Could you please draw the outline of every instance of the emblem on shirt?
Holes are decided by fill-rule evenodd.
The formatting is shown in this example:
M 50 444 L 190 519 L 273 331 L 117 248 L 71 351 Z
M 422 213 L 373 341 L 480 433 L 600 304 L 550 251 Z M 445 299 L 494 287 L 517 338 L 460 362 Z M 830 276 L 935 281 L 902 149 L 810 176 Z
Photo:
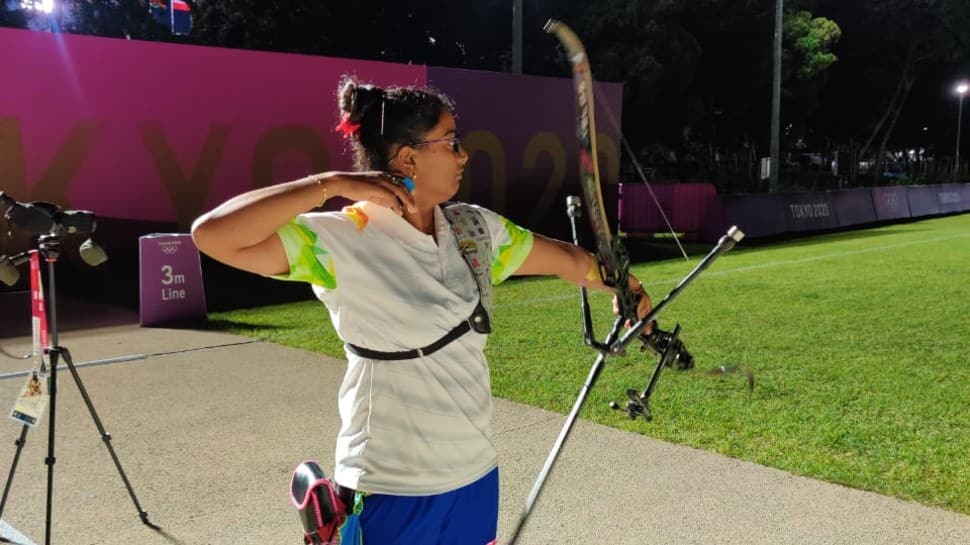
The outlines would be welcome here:
M 342 211 L 345 215 L 356 224 L 358 232 L 359 231 L 363 230 L 368 223 L 369 219 L 365 212 L 359 206 L 347 206 L 342 209 Z

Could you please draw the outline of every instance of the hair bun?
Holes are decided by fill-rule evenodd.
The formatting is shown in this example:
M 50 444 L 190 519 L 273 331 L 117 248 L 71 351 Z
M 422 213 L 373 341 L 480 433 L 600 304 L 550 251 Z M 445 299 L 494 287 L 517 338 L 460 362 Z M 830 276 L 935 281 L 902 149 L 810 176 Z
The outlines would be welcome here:
M 338 105 L 341 112 L 352 114 L 356 100 L 357 84 L 352 78 L 345 78 L 340 84 L 338 88 Z
M 385 93 L 382 88 L 367 84 L 361 85 L 356 82 L 353 78 L 348 77 L 341 82 L 338 93 L 338 99 L 340 111 L 349 115 L 350 122 L 359 123 L 372 104 L 382 101 Z

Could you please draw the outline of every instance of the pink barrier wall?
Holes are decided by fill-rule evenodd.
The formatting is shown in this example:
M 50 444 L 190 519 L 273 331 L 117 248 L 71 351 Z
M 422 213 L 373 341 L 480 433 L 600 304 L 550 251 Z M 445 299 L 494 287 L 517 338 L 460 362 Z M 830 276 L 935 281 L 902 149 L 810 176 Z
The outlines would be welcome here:
M 832 193 L 832 200 L 839 227 L 844 227 L 875 222 L 876 218 L 873 195 L 869 188 L 857 188 L 838 191 Z
M 642 233 L 663 233 L 669 230 L 657 205 L 650 193 L 651 188 L 675 232 L 684 233 L 689 240 L 696 240 L 704 237 L 710 223 L 720 221 L 722 213 L 716 190 L 712 184 L 699 183 L 655 184 L 649 187 L 641 183 L 620 184 L 619 213 L 620 230 L 633 234 Z
M 906 192 L 911 216 L 916 217 L 939 214 L 940 212 L 940 203 L 938 197 L 938 186 L 906 186 Z
M 883 221 L 970 211 L 970 184 L 954 184 L 860 188 L 826 192 L 755 194 L 717 196 L 711 184 L 654 184 L 653 189 L 675 231 L 683 233 L 688 240 L 717 240 L 730 225 L 737 225 L 751 238 L 775 236 L 790 233 L 833 230 Z M 669 232 L 656 205 L 644 184 L 621 184 L 619 223 L 621 230 L 634 236 Z
M 905 187 L 875 187 L 871 188 L 872 199 L 877 219 L 882 220 L 901 219 L 910 217 L 910 212 L 906 189 Z
M 796 193 L 784 195 L 787 224 L 787 230 L 792 232 L 809 231 L 828 229 L 834 229 L 839 226 L 838 219 L 833 204 L 832 192 L 817 192 L 815 193 Z
M 92 210 L 100 217 L 175 223 L 183 231 L 197 215 L 236 193 L 324 170 L 350 168 L 351 161 L 333 128 L 336 123 L 335 91 L 340 77 L 347 73 L 380 85 L 434 84 L 457 100 L 460 127 L 475 155 L 460 196 L 493 208 L 530 227 L 548 232 L 550 225 L 569 231 L 562 205 L 566 192 L 578 192 L 574 100 L 571 78 L 544 78 L 354 60 L 110 39 L 0 28 L 0 49 L 11 53 L 0 95 L 0 187 L 21 201 L 48 200 L 67 208 Z M 619 171 L 618 132 L 599 107 L 601 157 L 605 181 L 615 183 Z M 597 83 L 598 105 L 610 103 L 615 117 L 621 117 L 622 85 Z
M 238 192 L 330 168 L 349 167 L 338 138 L 333 132 L 336 88 L 340 76 L 348 72 L 379 84 L 425 82 L 426 68 L 364 61 L 186 46 L 8 29 L 0 29 L 0 50 L 12 53 L 0 93 L 0 186 L 20 200 L 51 200 L 66 208 L 91 209 L 101 216 L 142 220 L 173 221 L 184 227 L 199 213 Z
M 788 204 L 784 196 L 776 194 L 751 194 L 747 195 L 730 195 L 720 198 L 724 210 L 725 222 L 717 229 L 712 228 L 711 232 L 722 231 L 731 225 L 737 225 L 745 234 L 749 238 L 754 238 L 772 236 L 787 232 L 789 211 Z
M 937 197 L 941 213 L 949 213 L 965 211 L 970 208 L 970 204 L 964 197 L 965 189 L 970 186 L 967 184 L 943 184 L 938 186 Z

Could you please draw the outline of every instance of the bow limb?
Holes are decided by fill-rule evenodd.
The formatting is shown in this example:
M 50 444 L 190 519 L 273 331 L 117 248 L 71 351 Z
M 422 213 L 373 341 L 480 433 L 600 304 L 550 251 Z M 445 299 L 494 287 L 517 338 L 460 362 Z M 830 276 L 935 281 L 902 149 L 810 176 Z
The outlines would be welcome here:
M 638 295 L 632 292 L 628 281 L 629 257 L 621 241 L 612 235 L 604 208 L 596 149 L 593 86 L 590 65 L 584 46 L 576 34 L 564 23 L 551 19 L 544 27 L 545 32 L 556 35 L 566 52 L 571 64 L 576 94 L 577 132 L 579 151 L 580 182 L 595 243 L 595 252 L 599 262 L 601 276 L 605 284 L 616 291 L 620 315 L 635 321 Z
M 596 151 L 593 86 L 589 62 L 583 45 L 575 33 L 567 26 L 559 21 L 551 20 L 545 26 L 546 32 L 555 34 L 567 52 L 572 67 L 577 101 L 577 135 L 579 146 L 580 159 L 579 164 L 582 188 L 592 226 L 597 239 L 597 256 L 608 257 L 611 252 L 612 235 L 606 222 L 601 189 L 597 155 Z
M 547 32 L 555 34 L 565 48 L 572 66 L 577 94 L 578 136 L 580 148 L 580 171 L 583 190 L 590 212 L 590 218 L 597 237 L 597 254 L 607 268 L 607 272 L 612 272 L 602 258 L 612 251 L 609 228 L 603 206 L 596 149 L 593 92 L 593 82 L 588 57 L 581 41 L 573 31 L 563 23 L 555 20 L 550 20 L 543 29 Z M 641 180 L 649 190 L 650 194 L 683 256 L 688 261 L 688 256 L 675 233 L 669 220 L 630 145 L 620 129 L 619 124 L 607 103 L 606 110 Z M 602 225 L 596 225 L 598 218 L 602 218 Z M 605 235 L 600 237 L 600 231 Z

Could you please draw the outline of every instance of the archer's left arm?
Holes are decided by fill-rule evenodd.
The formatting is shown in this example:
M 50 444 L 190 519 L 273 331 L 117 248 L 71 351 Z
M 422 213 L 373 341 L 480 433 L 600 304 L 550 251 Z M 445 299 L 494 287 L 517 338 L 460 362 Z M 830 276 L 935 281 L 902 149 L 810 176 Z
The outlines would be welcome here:
M 515 275 L 555 275 L 570 283 L 601 291 L 613 291 L 611 287 L 606 286 L 601 279 L 599 263 L 596 257 L 577 245 L 553 239 L 537 234 L 533 234 L 534 239 L 531 250 L 521 265 L 516 271 Z M 643 318 L 652 308 L 651 302 L 640 281 L 634 275 L 628 274 L 629 288 L 635 293 L 643 295 L 638 306 L 638 315 Z

